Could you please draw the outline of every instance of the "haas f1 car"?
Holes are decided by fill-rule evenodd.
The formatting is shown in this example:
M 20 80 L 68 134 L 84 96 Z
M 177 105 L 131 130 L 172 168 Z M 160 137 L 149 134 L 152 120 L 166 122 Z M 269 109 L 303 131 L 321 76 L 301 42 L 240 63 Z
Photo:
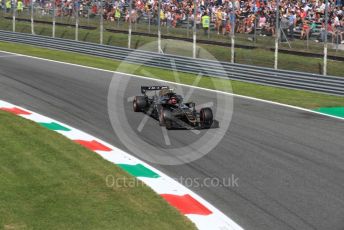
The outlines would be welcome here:
M 191 102 L 183 103 L 183 97 L 177 94 L 171 89 L 167 86 L 141 86 L 141 90 L 142 96 L 135 96 L 133 102 L 133 110 L 136 112 L 143 112 L 158 120 L 160 125 L 160 126 L 164 126 L 168 129 L 178 128 L 195 129 L 205 129 L 213 127 L 214 120 L 213 119 L 213 114 L 211 108 L 202 108 L 196 112 L 195 103 Z M 148 96 L 146 91 L 153 91 L 156 93 L 152 96 Z M 159 92 L 157 95 L 157 90 Z

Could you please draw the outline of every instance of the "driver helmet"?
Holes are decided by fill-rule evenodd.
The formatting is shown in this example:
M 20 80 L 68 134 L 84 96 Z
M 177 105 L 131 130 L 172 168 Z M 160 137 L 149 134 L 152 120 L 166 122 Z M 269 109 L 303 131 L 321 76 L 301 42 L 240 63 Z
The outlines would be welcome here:
M 171 97 L 170 102 L 170 103 L 174 105 L 177 104 L 177 100 L 176 97 Z

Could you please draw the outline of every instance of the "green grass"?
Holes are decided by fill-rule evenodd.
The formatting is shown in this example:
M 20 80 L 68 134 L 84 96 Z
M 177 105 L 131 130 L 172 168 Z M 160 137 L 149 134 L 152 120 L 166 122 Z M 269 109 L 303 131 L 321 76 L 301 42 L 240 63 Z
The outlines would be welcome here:
M 106 161 L 96 154 L 79 145 L 74 143 L 57 133 L 41 127 L 37 124 L 6 112 L 0 111 L 0 191 L 0 229 L 150 229 L 195 229 L 194 225 L 149 188 L 140 182 L 134 187 L 125 186 L 125 182 L 121 182 L 121 186 L 107 186 L 106 181 L 107 174 L 116 178 L 126 178 L 127 185 L 132 184 L 135 179 L 119 168 L 111 163 Z
M 235 63 L 246 64 L 268 67 L 273 67 L 274 59 L 274 53 L 268 49 L 274 46 L 273 38 L 269 37 L 259 37 L 256 46 L 259 48 L 251 49 L 235 48 Z M 302 71 L 321 74 L 322 70 L 323 61 L 321 58 L 307 57 L 280 53 L 278 66 L 280 69 Z M 213 45 L 199 44 L 199 47 L 205 49 L 214 56 L 217 60 L 224 61 L 230 61 L 230 47 L 226 47 Z M 104 32 L 104 36 L 103 40 L 105 44 L 124 47 L 128 46 L 127 34 Z M 309 51 L 305 47 L 305 42 L 295 40 L 292 45 L 294 50 L 318 53 L 322 53 L 322 45 L 317 43 L 311 42 Z M 99 30 L 87 30 L 79 29 L 79 41 L 85 41 L 99 43 Z M 340 76 L 344 76 L 344 66 L 341 62 L 329 60 L 327 73 L 330 75 Z M 56 26 L 56 37 L 74 39 L 75 35 L 74 27 Z M 137 48 L 151 42 L 156 42 L 156 37 L 152 37 L 132 35 L 132 48 Z M 52 32 L 52 26 L 44 24 L 35 23 L 35 32 L 40 35 L 51 36 Z M 192 48 L 191 44 L 188 49 L 180 50 L 176 51 L 173 46 L 163 46 L 165 53 L 169 53 L 192 56 Z M 16 22 L 16 32 L 31 33 L 30 23 L 26 22 Z M 8 30 L 12 30 L 12 21 L 0 18 L 0 29 Z M 243 44 L 250 45 L 244 35 L 239 34 L 237 44 Z M 175 29 L 169 33 L 186 37 L 185 31 L 180 33 L 181 29 Z M 229 38 L 215 35 L 211 40 L 227 41 L 229 44 Z M 94 26 L 98 26 L 98 20 L 91 20 L 87 24 L 85 18 L 81 24 L 85 25 L 89 24 Z M 329 54 L 333 55 L 342 56 L 344 51 L 335 52 L 335 50 L 329 49 Z M 147 26 L 138 25 L 137 30 L 147 32 Z M 115 24 L 105 23 L 105 28 L 115 28 Z M 74 25 L 74 19 L 70 18 L 63 20 Z M 286 44 L 281 43 L 281 47 L 285 48 Z M 127 29 L 124 25 L 119 29 Z M 200 34 L 199 39 L 204 38 Z M 47 18 L 40 18 L 43 20 L 47 20 Z M 156 30 L 152 28 L 152 33 Z M 163 27 L 163 32 L 166 30 Z M 200 55 L 202 56 L 202 51 Z
M 282 103 L 310 109 L 316 109 L 322 107 L 329 107 L 344 106 L 344 97 L 336 96 L 299 90 L 295 90 L 276 87 L 265 86 L 237 81 L 233 81 L 209 77 L 203 77 L 199 83 L 198 86 L 206 88 L 215 89 L 233 93 Z M 59 61 L 83 65 L 109 70 L 136 74 L 149 77 L 175 82 L 176 80 L 173 72 L 158 68 L 140 66 L 129 64 L 125 64 L 120 66 L 121 62 L 104 58 L 97 57 L 89 55 L 85 55 L 62 51 L 41 48 L 33 46 L 3 42 L 0 42 L 0 50 L 18 53 Z M 196 75 L 178 72 L 181 83 L 192 85 L 196 77 Z M 231 87 L 227 87 L 230 83 Z

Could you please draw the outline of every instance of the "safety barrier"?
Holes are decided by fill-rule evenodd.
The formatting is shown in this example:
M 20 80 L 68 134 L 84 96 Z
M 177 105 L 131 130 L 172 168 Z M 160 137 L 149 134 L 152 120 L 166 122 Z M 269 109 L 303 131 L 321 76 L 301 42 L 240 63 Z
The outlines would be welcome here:
M 21 43 L 62 50 L 92 55 L 119 60 L 123 60 L 130 63 L 139 64 L 171 70 L 175 70 L 188 73 L 199 74 L 202 68 L 206 67 L 206 72 L 201 74 L 205 76 L 210 76 L 242 81 L 266 85 L 275 86 L 319 92 L 337 95 L 344 95 L 344 77 L 326 76 L 301 72 L 282 70 L 276 70 L 269 68 L 215 61 L 214 60 L 196 59 L 186 57 L 167 54 L 163 54 L 140 50 L 136 50 L 106 45 L 56 38 L 20 33 L 16 33 L 0 30 L 0 40 L 5 41 Z

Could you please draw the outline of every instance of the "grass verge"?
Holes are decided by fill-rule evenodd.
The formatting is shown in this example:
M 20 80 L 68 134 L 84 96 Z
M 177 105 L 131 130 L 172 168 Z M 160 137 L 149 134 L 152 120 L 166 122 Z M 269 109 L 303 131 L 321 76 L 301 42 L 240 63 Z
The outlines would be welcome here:
M 118 167 L 85 148 L 74 143 L 59 134 L 41 127 L 37 124 L 6 112 L 0 111 L 0 186 L 1 190 L 0 197 L 0 229 L 160 229 L 195 229 L 194 225 L 149 188 L 140 182 L 135 183 L 136 186 L 125 186 L 129 181 L 132 185 L 135 179 Z M 109 187 L 105 184 L 107 175 L 123 179 L 121 185 Z
M 198 86 L 206 88 L 221 90 L 227 92 L 231 90 L 225 87 L 229 81 L 231 82 L 232 92 L 236 94 L 248 96 L 282 103 L 310 109 L 316 109 L 322 107 L 329 107 L 344 106 L 344 97 L 330 95 L 305 91 L 266 86 L 249 83 L 221 79 L 209 77 L 203 77 L 199 82 Z M 122 62 L 103 58 L 63 51 L 61 51 L 14 43 L 0 42 L 0 50 L 39 57 L 54 60 L 77 64 L 114 71 L 118 68 L 121 63 Z M 126 64 L 125 68 L 121 68 L 122 72 L 132 73 L 148 77 L 156 78 L 175 82 L 176 80 L 173 72 L 158 68 L 149 67 Z M 192 85 L 196 77 L 196 76 L 192 74 L 183 73 L 179 72 L 180 83 Z M 132 72 L 133 68 L 136 71 Z

